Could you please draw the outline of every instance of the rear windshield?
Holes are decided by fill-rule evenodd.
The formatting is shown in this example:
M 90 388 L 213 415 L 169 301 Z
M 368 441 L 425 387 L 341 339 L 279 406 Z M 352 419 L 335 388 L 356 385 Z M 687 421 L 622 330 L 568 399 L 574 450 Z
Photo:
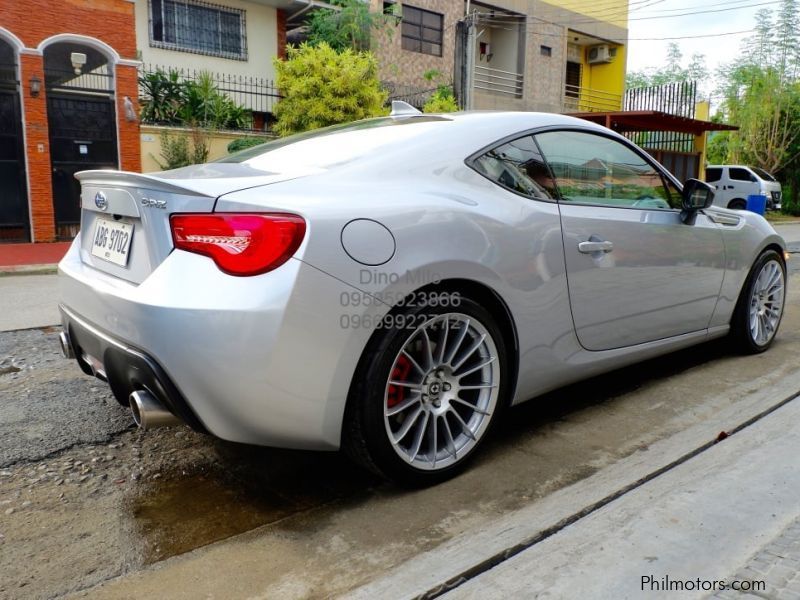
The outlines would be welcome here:
M 706 182 L 715 182 L 720 180 L 722 175 L 722 168 L 706 168 Z
M 751 170 L 762 179 L 766 181 L 775 182 L 776 180 L 772 175 L 762 169 L 755 167 L 751 167 Z
M 324 168 L 346 163 L 371 152 L 382 146 L 409 139 L 450 120 L 442 117 L 425 116 L 423 117 L 397 118 L 385 117 L 332 126 L 290 136 L 249 148 L 216 161 L 222 163 L 242 163 L 260 170 L 282 172 L 304 168 Z M 415 127 L 397 127 L 400 125 L 415 125 Z

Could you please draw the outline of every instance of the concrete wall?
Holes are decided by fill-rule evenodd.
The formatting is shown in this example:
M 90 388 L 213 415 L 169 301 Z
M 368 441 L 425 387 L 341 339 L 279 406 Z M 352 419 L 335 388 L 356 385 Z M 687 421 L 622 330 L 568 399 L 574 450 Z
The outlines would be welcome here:
M 161 152 L 161 136 L 166 130 L 171 135 L 184 135 L 191 136 L 191 130 L 185 128 L 152 126 L 142 125 L 140 129 L 141 133 L 141 153 L 142 173 L 162 171 L 157 161 L 164 162 Z M 265 142 L 273 138 L 264 134 L 244 133 L 226 131 L 224 132 L 212 132 L 208 137 L 210 150 L 208 160 L 215 160 L 228 155 L 227 146 L 233 140 L 246 137 L 261 137 Z
M 151 47 L 150 42 L 149 17 L 149 0 L 135 0 L 136 36 L 136 44 L 141 60 L 147 65 L 151 64 L 175 69 L 203 70 L 234 75 L 260 77 L 272 80 L 275 75 L 272 63 L 273 57 L 279 54 L 278 23 L 278 12 L 275 8 L 241 0 L 214 0 L 214 4 L 245 11 L 245 17 L 247 44 L 247 61 L 211 56 L 197 53 Z

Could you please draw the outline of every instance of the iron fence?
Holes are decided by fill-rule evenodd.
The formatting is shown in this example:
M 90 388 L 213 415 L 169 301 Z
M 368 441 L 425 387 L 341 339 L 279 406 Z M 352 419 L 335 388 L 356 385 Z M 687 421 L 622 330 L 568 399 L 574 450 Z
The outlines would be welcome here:
M 385 81 L 380 85 L 389 92 L 388 101 L 390 105 L 393 100 L 403 101 L 421 110 L 431 97 L 437 88 L 422 88 L 415 86 L 403 85 Z
M 203 70 L 177 68 L 148 64 L 139 68 L 139 91 L 141 104 L 154 101 L 147 82 L 148 77 L 160 74 L 167 76 L 179 86 L 187 86 L 192 83 L 210 82 L 216 92 L 227 97 L 238 107 L 245 110 L 249 115 L 245 122 L 234 127 L 235 129 L 264 131 L 271 120 L 274 109 L 281 96 L 273 80 L 265 78 L 225 73 L 219 73 Z M 162 124 L 164 123 L 143 116 L 142 122 L 149 124 Z
M 694 119 L 696 114 L 697 92 L 697 81 L 687 81 L 627 90 L 624 97 L 624 111 L 657 111 L 680 117 Z M 685 152 L 690 153 L 694 151 L 694 135 L 685 133 L 662 131 L 627 133 L 629 138 L 642 147 L 649 149 L 656 149 L 675 152 Z

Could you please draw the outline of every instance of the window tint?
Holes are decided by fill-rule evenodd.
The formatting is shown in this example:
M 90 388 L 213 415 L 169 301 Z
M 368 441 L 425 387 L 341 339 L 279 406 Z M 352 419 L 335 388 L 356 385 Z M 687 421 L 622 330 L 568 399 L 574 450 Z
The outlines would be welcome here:
M 775 182 L 776 180 L 771 174 L 767 172 L 762 169 L 755 167 L 751 167 L 751 170 L 757 174 L 760 178 L 766 181 Z
M 604 136 L 583 132 L 562 131 L 538 134 L 536 138 L 543 154 L 552 169 L 563 202 L 621 207 L 667 209 L 680 207 L 681 199 L 668 191 L 664 184 L 661 174 L 640 155 L 622 143 Z
M 555 200 L 556 196 L 555 187 L 548 168 L 544 163 L 531 136 L 527 136 L 494 148 L 473 161 L 474 168 L 485 177 L 510 190 L 534 198 Z
M 722 176 L 722 168 L 706 168 L 706 176 L 705 178 L 706 182 L 716 182 L 720 180 Z
M 735 168 L 731 167 L 733 168 L 729 168 L 730 179 L 738 181 L 746 181 L 750 182 L 754 179 L 753 175 L 746 169 L 740 168 Z

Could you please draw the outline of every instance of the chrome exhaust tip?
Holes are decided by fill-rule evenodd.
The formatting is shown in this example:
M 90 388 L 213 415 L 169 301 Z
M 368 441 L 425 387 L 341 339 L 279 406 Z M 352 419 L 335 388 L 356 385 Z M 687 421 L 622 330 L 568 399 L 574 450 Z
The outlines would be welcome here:
M 143 431 L 180 424 L 182 422 L 161 404 L 151 393 L 145 390 L 139 390 L 130 394 L 129 398 L 130 406 L 133 418 L 137 426 Z
M 64 357 L 68 359 L 74 359 L 75 355 L 70 341 L 69 335 L 65 332 L 61 332 L 58 336 L 61 350 Z

